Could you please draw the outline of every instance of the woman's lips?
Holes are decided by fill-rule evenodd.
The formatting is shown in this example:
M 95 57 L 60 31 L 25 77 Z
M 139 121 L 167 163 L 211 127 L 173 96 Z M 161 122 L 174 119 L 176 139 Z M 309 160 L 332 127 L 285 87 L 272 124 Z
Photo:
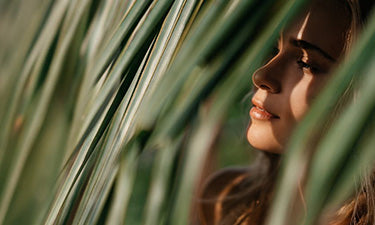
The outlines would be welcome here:
M 265 109 L 263 107 L 259 106 L 258 105 L 256 101 L 253 101 L 254 106 L 252 107 L 250 111 L 250 115 L 253 119 L 260 120 L 267 120 L 279 118 L 279 117 L 269 112 Z

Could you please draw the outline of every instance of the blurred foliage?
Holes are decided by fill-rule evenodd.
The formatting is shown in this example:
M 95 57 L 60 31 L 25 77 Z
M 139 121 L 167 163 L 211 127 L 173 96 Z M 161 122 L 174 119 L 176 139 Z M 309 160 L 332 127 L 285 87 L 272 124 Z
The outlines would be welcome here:
M 250 91 L 251 75 L 264 61 L 283 27 L 292 19 L 306 1 L 300 0 L 279 1 L 273 0 L 239 0 L 233 1 L 171 0 L 83 0 L 79 1 L 59 0 L 0 0 L 0 7 L 0 128 L 0 224 L 188 224 L 189 212 L 195 188 L 209 152 L 216 148 L 218 167 L 237 164 L 247 164 L 252 157 L 244 137 L 250 100 L 241 101 Z M 287 155 L 278 187 L 278 194 L 268 224 L 287 224 L 288 208 L 298 182 L 297 172 L 310 161 L 303 150 L 310 136 L 319 129 L 355 74 L 360 74 L 361 98 L 346 111 L 323 139 L 313 159 L 306 194 L 310 210 L 304 224 L 312 224 L 325 206 L 342 202 L 355 188 L 355 182 L 346 182 L 360 175 L 375 157 L 369 146 L 373 146 L 374 75 L 374 57 L 375 21 L 373 17 L 356 49 L 338 71 L 294 136 Z M 339 173 L 337 168 L 348 168 Z M 364 160 L 358 163 L 357 157 Z

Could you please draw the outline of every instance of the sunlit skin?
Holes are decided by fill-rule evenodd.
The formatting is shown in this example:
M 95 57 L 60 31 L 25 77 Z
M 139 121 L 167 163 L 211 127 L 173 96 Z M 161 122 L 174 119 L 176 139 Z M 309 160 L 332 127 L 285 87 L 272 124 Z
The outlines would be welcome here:
M 250 111 L 251 119 L 247 133 L 247 139 L 252 146 L 260 150 L 276 153 L 283 153 L 289 138 L 295 126 L 304 116 L 310 107 L 314 99 L 330 77 L 330 72 L 342 57 L 345 51 L 351 16 L 348 9 L 342 4 L 337 4 L 337 1 L 317 0 L 312 3 L 309 8 L 299 16 L 297 20 L 281 33 L 278 45 L 278 52 L 267 64 L 260 68 L 253 74 L 252 79 L 256 91 L 252 99 L 253 107 Z

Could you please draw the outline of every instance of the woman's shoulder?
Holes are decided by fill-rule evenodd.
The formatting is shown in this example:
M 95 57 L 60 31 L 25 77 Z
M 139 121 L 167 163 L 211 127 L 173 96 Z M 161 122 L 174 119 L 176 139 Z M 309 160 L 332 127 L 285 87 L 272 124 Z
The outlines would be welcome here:
M 202 189 L 200 197 L 198 200 L 199 204 L 199 216 L 202 223 L 206 225 L 229 224 L 261 224 L 264 218 L 271 190 L 271 186 L 267 184 L 268 179 L 272 179 L 272 176 L 267 176 L 263 170 L 255 165 L 248 167 L 227 168 L 219 171 L 210 176 Z
M 201 192 L 199 199 L 199 209 L 201 221 L 205 224 L 217 224 L 223 212 L 219 213 L 217 212 L 224 210 L 228 204 L 228 200 L 233 193 L 239 192 L 238 188 L 242 185 L 241 184 L 249 175 L 251 173 L 249 167 L 237 167 L 231 168 L 222 169 L 216 172 L 209 177 L 205 183 Z
M 214 198 L 216 199 L 222 192 L 230 187 L 232 187 L 241 182 L 245 177 L 249 176 L 250 172 L 250 171 L 249 167 L 230 167 L 232 168 L 228 168 L 222 169 L 212 174 L 207 180 L 204 184 L 203 187 L 201 194 L 202 199 L 209 199 Z

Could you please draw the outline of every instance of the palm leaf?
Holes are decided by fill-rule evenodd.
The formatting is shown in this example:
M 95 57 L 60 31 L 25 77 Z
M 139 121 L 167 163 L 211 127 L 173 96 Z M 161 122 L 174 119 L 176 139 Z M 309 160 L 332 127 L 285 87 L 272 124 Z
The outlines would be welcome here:
M 250 90 L 250 75 L 263 63 L 281 30 L 307 1 L 301 0 L 275 1 L 240 0 L 236 1 L 169 0 L 123 1 L 118 0 L 96 1 L 0 0 L 0 19 L 0 29 L 13 31 L 1 37 L 1 47 L 7 45 L 27 27 L 19 47 L 12 44 L 0 53 L 0 72 L 6 76 L 0 76 L 0 93 L 4 101 L 0 101 L 0 224 L 148 224 L 187 224 L 199 176 L 204 167 L 206 157 L 226 121 L 230 119 L 230 110 L 238 107 L 241 97 Z M 325 209 L 339 205 L 356 190 L 362 174 L 369 171 L 375 156 L 372 150 L 374 125 L 373 121 L 374 99 L 374 67 L 370 66 L 374 61 L 374 18 L 372 18 L 356 48 L 339 68 L 293 136 L 289 150 L 285 157 L 274 203 L 267 224 L 288 224 L 289 209 L 292 204 L 302 172 L 308 170 L 306 193 L 308 209 L 306 217 L 301 211 L 293 217 L 296 223 L 314 224 Z M 348 105 L 317 145 L 317 152 L 310 158 L 310 152 L 304 150 L 313 136 L 321 130 L 330 113 L 353 80 L 356 88 L 361 89 L 359 101 Z M 17 29 L 12 30 L 12 20 L 18 14 L 17 9 L 29 16 L 32 11 L 38 14 L 29 25 L 27 16 L 22 16 L 15 24 Z M 40 200 L 32 192 L 40 189 L 45 193 Z M 43 164 L 48 172 L 43 173 Z M 29 206 L 38 203 L 38 208 Z M 30 189 L 23 187 L 30 184 Z

